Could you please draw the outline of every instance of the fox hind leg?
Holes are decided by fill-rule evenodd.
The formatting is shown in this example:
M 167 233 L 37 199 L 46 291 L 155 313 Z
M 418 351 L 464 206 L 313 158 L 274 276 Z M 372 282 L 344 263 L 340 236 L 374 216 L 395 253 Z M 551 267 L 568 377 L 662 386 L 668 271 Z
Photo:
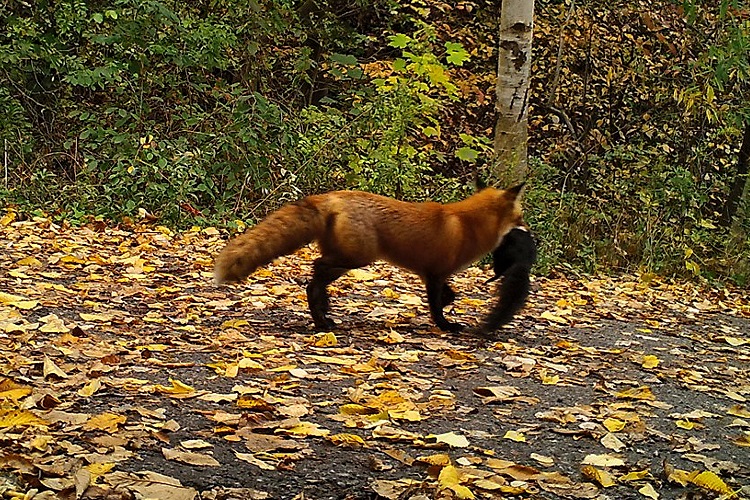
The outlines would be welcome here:
M 444 278 L 432 276 L 428 276 L 425 280 L 427 288 L 428 302 L 431 315 L 436 325 L 442 330 L 450 332 L 460 332 L 463 328 L 462 324 L 449 322 L 444 316 L 443 307 L 455 300 L 455 293 L 445 282 Z
M 329 297 L 327 291 L 327 286 L 331 283 L 350 270 L 360 267 L 360 265 L 349 265 L 338 262 L 333 259 L 325 257 L 322 257 L 315 260 L 313 264 L 313 277 L 307 288 L 307 295 L 308 305 L 316 328 L 323 330 L 330 330 L 335 328 L 335 324 L 327 317 L 327 313 L 329 306 Z
M 455 301 L 456 295 L 455 291 L 446 283 L 443 283 L 441 298 L 442 309 L 443 308 L 451 304 Z

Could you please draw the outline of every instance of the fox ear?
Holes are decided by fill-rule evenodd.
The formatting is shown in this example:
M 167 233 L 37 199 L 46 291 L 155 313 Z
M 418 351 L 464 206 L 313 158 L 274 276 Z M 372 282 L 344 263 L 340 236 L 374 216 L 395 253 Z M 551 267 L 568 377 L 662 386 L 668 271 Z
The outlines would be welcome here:
M 506 192 L 507 192 L 512 195 L 514 199 L 517 198 L 520 192 L 525 185 L 525 181 L 513 187 L 506 190 Z

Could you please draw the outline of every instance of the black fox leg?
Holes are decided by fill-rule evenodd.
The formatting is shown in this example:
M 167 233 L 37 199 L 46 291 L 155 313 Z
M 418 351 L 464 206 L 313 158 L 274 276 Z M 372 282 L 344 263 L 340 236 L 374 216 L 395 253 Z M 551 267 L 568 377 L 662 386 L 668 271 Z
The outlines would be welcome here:
M 453 303 L 456 297 L 455 291 L 446 283 L 444 283 L 442 289 L 441 302 L 442 306 L 441 309 Z
M 425 279 L 427 288 L 428 302 L 431 315 L 436 325 L 442 330 L 452 332 L 457 332 L 463 329 L 462 325 L 458 323 L 451 323 L 444 317 L 443 308 L 446 303 L 444 301 L 449 298 L 451 302 L 455 298 L 455 294 L 445 283 L 444 279 L 429 276 Z M 443 294 L 446 288 L 451 291 L 447 297 L 443 298 Z
M 334 323 L 326 315 L 329 305 L 329 299 L 326 288 L 331 283 L 351 269 L 358 266 L 349 267 L 337 264 L 323 257 L 315 260 L 313 267 L 314 271 L 312 280 L 307 287 L 307 295 L 308 305 L 315 325 L 318 329 L 329 330 L 335 327 Z

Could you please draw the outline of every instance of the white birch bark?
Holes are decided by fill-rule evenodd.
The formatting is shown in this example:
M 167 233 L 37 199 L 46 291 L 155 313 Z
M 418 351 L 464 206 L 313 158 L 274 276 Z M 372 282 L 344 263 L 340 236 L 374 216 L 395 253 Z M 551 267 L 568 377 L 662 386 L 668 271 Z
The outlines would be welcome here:
M 528 121 L 528 99 L 530 87 L 530 77 L 534 0 L 502 0 L 499 39 L 498 70 L 496 89 L 497 95 L 496 105 L 497 119 L 494 144 L 495 160 L 495 171 L 501 181 L 511 183 L 525 180 L 528 167 L 527 157 Z

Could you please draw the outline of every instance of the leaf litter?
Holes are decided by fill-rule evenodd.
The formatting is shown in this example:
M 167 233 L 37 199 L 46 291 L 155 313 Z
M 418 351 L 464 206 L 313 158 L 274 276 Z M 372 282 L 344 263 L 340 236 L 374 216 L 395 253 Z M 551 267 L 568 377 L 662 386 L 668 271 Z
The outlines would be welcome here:
M 152 224 L 111 227 L 97 222 L 80 227 L 59 226 L 43 216 L 21 221 L 9 210 L 0 227 L 0 361 L 0 498 L 390 498 L 715 498 L 747 497 L 750 480 L 749 300 L 746 291 L 708 288 L 649 276 L 536 278 L 529 306 L 491 342 L 438 332 L 429 320 L 419 280 L 383 263 L 350 273 L 331 286 L 332 318 L 341 327 L 335 332 L 314 332 L 303 293 L 316 250 L 305 248 L 258 271 L 245 284 L 216 288 L 211 283 L 212 260 L 223 243 L 218 230 L 196 228 L 179 234 Z M 492 299 L 483 269 L 471 268 L 452 280 L 460 295 L 447 313 L 476 324 Z

